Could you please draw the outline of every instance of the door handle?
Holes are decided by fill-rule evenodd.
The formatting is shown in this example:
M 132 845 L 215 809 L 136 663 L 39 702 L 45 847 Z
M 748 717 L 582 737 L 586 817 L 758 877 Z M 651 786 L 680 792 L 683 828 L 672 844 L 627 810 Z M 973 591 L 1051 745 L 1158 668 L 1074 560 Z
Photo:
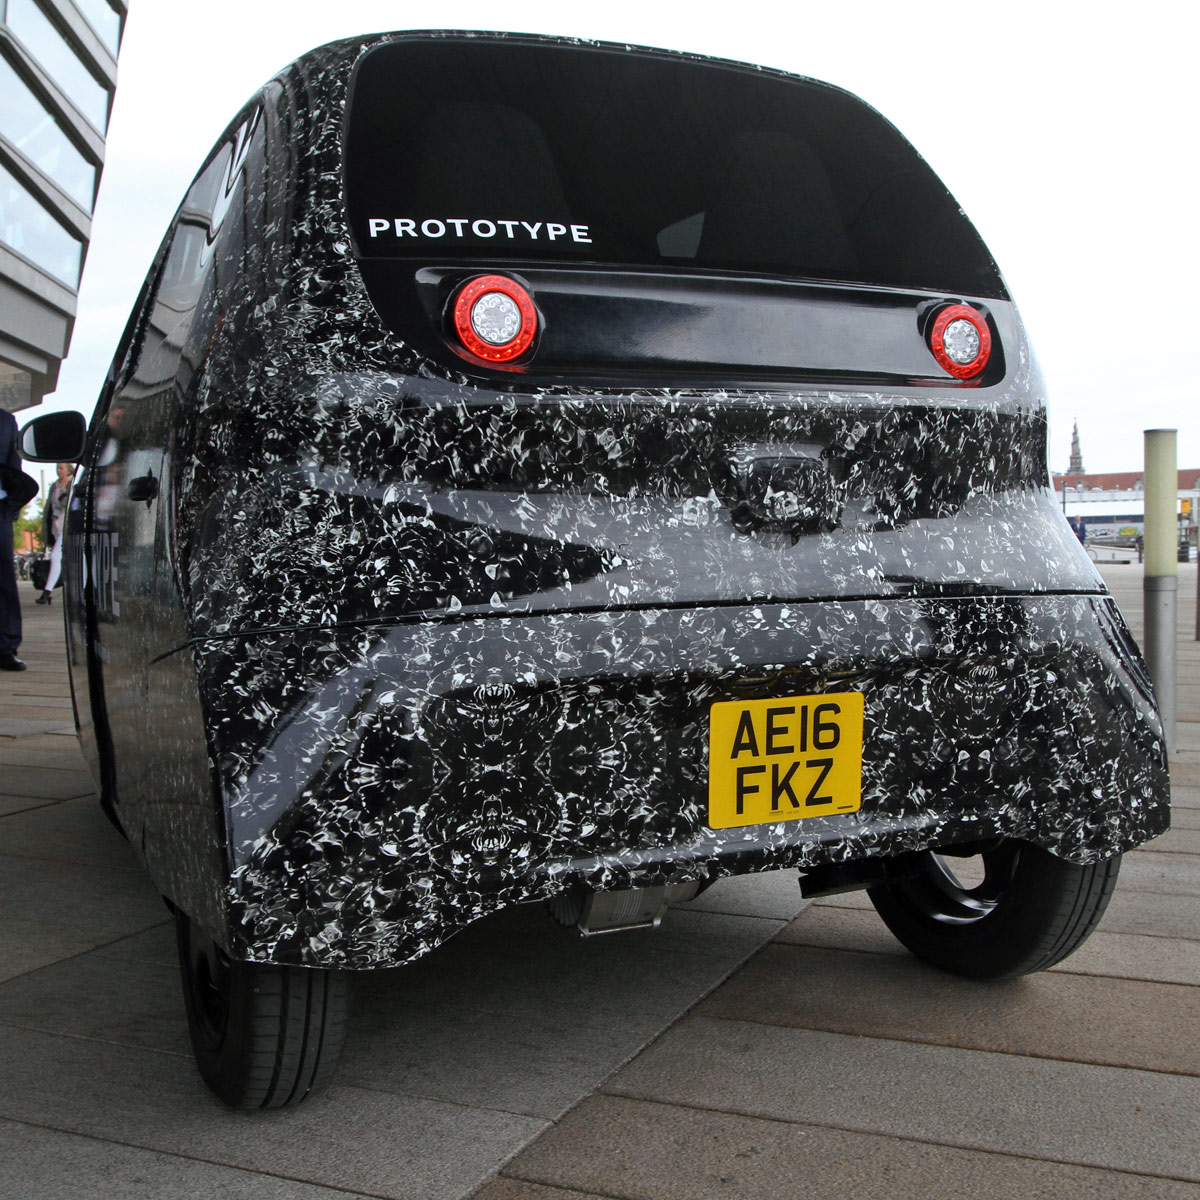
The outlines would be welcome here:
M 144 501 L 148 507 L 159 494 L 159 482 L 152 472 L 146 475 L 137 477 L 130 480 L 127 487 L 127 496 L 132 501 L 139 502 Z

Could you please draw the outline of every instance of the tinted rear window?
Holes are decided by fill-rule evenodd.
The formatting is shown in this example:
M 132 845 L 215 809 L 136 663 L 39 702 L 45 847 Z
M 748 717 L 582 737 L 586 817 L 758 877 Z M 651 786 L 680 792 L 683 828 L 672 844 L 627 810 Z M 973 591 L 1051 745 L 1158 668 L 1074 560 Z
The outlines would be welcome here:
M 604 48 L 480 38 L 399 41 L 370 50 L 358 64 L 346 130 L 346 195 L 356 246 L 363 257 L 445 261 L 510 260 L 591 262 L 617 266 L 702 268 L 850 281 L 1003 298 L 1004 287 L 991 256 L 940 181 L 894 128 L 860 100 L 827 85 L 741 67 Z

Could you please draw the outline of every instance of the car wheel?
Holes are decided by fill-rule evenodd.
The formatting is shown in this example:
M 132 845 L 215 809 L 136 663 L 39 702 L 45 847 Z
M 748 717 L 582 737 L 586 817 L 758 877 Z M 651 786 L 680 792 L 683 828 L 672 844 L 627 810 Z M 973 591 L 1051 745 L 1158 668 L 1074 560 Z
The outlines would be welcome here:
M 914 955 L 949 972 L 978 979 L 1010 978 L 1047 968 L 1065 958 L 1082 944 L 1101 919 L 1116 883 L 1121 855 L 1087 866 L 1072 865 L 1029 843 L 1003 838 L 976 854 L 926 851 L 913 856 L 911 873 L 867 891 L 871 901 L 893 934 Z
M 190 1037 L 197 1066 L 206 1083 L 223 1102 L 240 1109 L 278 1108 L 296 1104 L 311 1092 L 325 1086 L 335 1069 L 345 1035 L 349 992 L 348 976 L 344 973 L 233 961 L 184 913 L 176 911 L 177 941 Z

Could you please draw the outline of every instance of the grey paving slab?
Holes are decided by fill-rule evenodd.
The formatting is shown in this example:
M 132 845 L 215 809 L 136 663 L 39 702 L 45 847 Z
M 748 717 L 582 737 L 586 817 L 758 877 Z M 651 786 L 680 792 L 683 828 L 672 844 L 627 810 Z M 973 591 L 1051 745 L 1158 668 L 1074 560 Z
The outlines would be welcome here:
M 1200 762 L 1186 761 L 1178 755 L 1171 760 L 1170 773 L 1173 786 L 1181 786 L 1200 787 Z
M 1051 970 L 1058 973 L 1106 976 L 1194 986 L 1200 986 L 1200 941 L 1107 932 L 1103 925 L 1076 952 Z M 776 940 L 783 943 L 849 950 L 865 953 L 907 956 L 907 952 L 872 911 L 818 905 L 808 913 L 803 914 L 778 934 Z
M 6 761 L 6 752 L 17 747 L 23 752 L 58 754 L 79 754 L 79 742 L 74 728 L 68 732 L 37 733 L 13 742 L 0 739 L 0 762 Z
M 9 738 L 24 738 L 30 735 L 75 733 L 74 726 L 65 724 L 61 717 L 51 716 L 44 718 L 29 717 L 27 710 L 21 710 L 19 715 L 0 716 L 0 739 Z
M 0 1025 L 155 1050 L 189 1057 L 190 1053 L 179 973 L 174 963 L 164 964 L 130 961 L 92 953 L 79 955 L 0 983 Z
M 173 968 L 177 962 L 175 931 L 174 922 L 164 909 L 163 920 L 160 924 L 119 939 L 109 942 L 93 951 L 96 956 L 122 959 L 134 962 L 145 962 Z
M 693 901 L 682 907 L 681 911 L 706 911 L 730 914 L 765 917 L 787 921 L 793 918 L 810 903 L 802 898 L 798 884 L 798 872 L 794 870 L 780 870 L 754 875 L 720 879 Z
M 31 748 L 26 745 L 26 739 L 14 739 L 0 743 L 0 770 L 10 764 L 24 766 L 36 766 L 44 770 L 71 771 L 86 775 L 86 766 L 77 746 L 53 752 Z
M 1200 897 L 1183 894 L 1169 894 L 1129 889 L 1119 883 L 1099 928 L 1108 932 L 1131 933 L 1189 940 L 1200 940 Z
M 0 818 L 6 817 L 12 814 L 24 812 L 40 807 L 54 805 L 62 802 L 54 799 L 42 799 L 20 796 L 11 796 L 0 794 Z M 0 826 L 0 848 L 3 848 L 3 826 Z
M 1044 972 L 1013 981 L 984 983 L 957 978 L 909 958 L 778 944 L 767 947 L 695 1011 L 703 1015 L 915 1042 L 1200 1076 L 1200 1039 L 1179 1037 L 1181 1030 L 1200 1029 L 1200 991 L 1190 986 Z
M 581 1192 L 574 1190 L 547 1186 L 523 1180 L 501 1177 L 491 1182 L 474 1194 L 473 1200 L 621 1200 L 621 1198 Z
M 1192 808 L 1173 805 L 1171 816 L 1171 831 L 1180 830 L 1200 830 L 1200 806 Z M 1148 848 L 1162 839 L 1153 839 L 1151 843 L 1147 843 Z
M 764 1025 L 689 1015 L 609 1082 L 604 1091 L 642 1099 L 1006 1153 L 1017 1152 L 1026 1157 L 1200 1181 L 1200 1082 L 1198 1078 Z
M 73 709 L 69 696 L 64 695 L 57 681 L 45 681 L 33 688 L 24 689 L 19 692 L 9 692 L 4 704 L 0 704 L 0 713 L 8 715 L 7 710 L 11 707 L 22 707 L 30 709 L 52 709 L 69 719 L 73 719 Z
M 0 911 L 5 915 L 0 925 L 0 980 L 11 978 L 160 923 L 165 909 L 149 881 L 138 872 L 66 862 L 57 863 L 0 855 Z
M 62 800 L 80 797 L 93 797 L 94 789 L 90 777 L 82 770 L 73 771 L 51 770 L 40 766 L 20 765 L 10 766 L 6 763 L 0 763 L 0 790 L 13 795 Z
M 1178 820 L 1173 820 L 1172 829 L 1144 844 L 1139 850 L 1146 853 L 1174 853 L 1200 855 L 1200 828 L 1194 828 L 1181 825 Z M 1173 815 L 1177 817 L 1179 813 L 1189 811 L 1177 809 Z M 1200 820 L 1200 812 L 1195 812 L 1194 817 Z
M 0 1194 L 15 1200 L 196 1200 L 200 1195 L 218 1200 L 344 1200 L 362 1194 L 314 1186 L 292 1180 L 217 1165 L 182 1156 L 164 1154 L 8 1121 L 0 1121 Z
M 1153 853 L 1137 850 L 1124 856 L 1119 876 L 1121 888 L 1126 891 L 1134 890 L 1200 896 L 1200 856 L 1180 853 L 1157 852 Z
M 538 906 L 525 906 L 476 925 L 435 952 L 401 969 L 411 1005 L 432 1010 L 455 1011 L 466 1006 L 565 1026 L 576 1023 L 646 1034 L 655 1033 L 726 977 L 780 929 L 783 922 L 705 912 L 669 911 L 660 929 L 583 939 L 556 927 Z
M 391 986 L 385 989 L 369 976 L 356 981 L 354 1018 L 338 1078 L 339 1083 L 554 1119 L 598 1086 L 645 1044 L 649 1034 L 577 1023 L 565 1025 L 458 1006 L 451 1012 L 444 1008 L 415 1008 L 403 1003 L 403 981 L 390 971 Z
M 1194 1184 L 854 1132 L 653 1103 L 612 1096 L 598 1096 L 588 1100 L 529 1147 L 505 1169 L 504 1175 L 595 1194 L 655 1200 L 762 1200 L 816 1196 L 826 1200 L 900 1200 L 904 1198 L 953 1197 L 957 1200 L 994 1200 L 1012 1197 L 1054 1197 L 1058 1200 L 1185 1200 L 1200 1196 L 1200 1187 Z M 476 1200 L 543 1200 L 538 1192 L 505 1191 L 493 1183 Z
M 1200 786 L 1189 784 L 1173 784 L 1172 791 L 1172 810 L 1191 810 L 1200 809 Z
M 143 867 L 131 848 L 106 818 L 94 796 L 39 807 L 7 817 L 0 824 L 0 843 L 5 854 L 28 858 L 88 864 L 142 872 Z
M 206 1092 L 190 1061 L 179 1056 L 0 1027 L 0 1116 L 30 1124 L 333 1188 L 402 1200 L 455 1200 L 481 1185 L 503 1163 L 547 1125 L 534 1118 L 338 1085 L 291 1111 L 250 1114 L 229 1111 Z

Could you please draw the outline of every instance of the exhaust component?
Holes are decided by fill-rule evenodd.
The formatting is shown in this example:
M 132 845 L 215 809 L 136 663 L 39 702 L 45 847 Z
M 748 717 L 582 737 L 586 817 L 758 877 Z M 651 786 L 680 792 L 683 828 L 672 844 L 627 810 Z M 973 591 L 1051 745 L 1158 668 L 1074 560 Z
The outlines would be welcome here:
M 566 927 L 576 926 L 584 937 L 633 929 L 658 927 L 668 907 L 693 899 L 702 888 L 699 880 L 656 887 L 600 892 L 579 888 L 562 893 L 549 901 L 550 913 L 558 923 Z

